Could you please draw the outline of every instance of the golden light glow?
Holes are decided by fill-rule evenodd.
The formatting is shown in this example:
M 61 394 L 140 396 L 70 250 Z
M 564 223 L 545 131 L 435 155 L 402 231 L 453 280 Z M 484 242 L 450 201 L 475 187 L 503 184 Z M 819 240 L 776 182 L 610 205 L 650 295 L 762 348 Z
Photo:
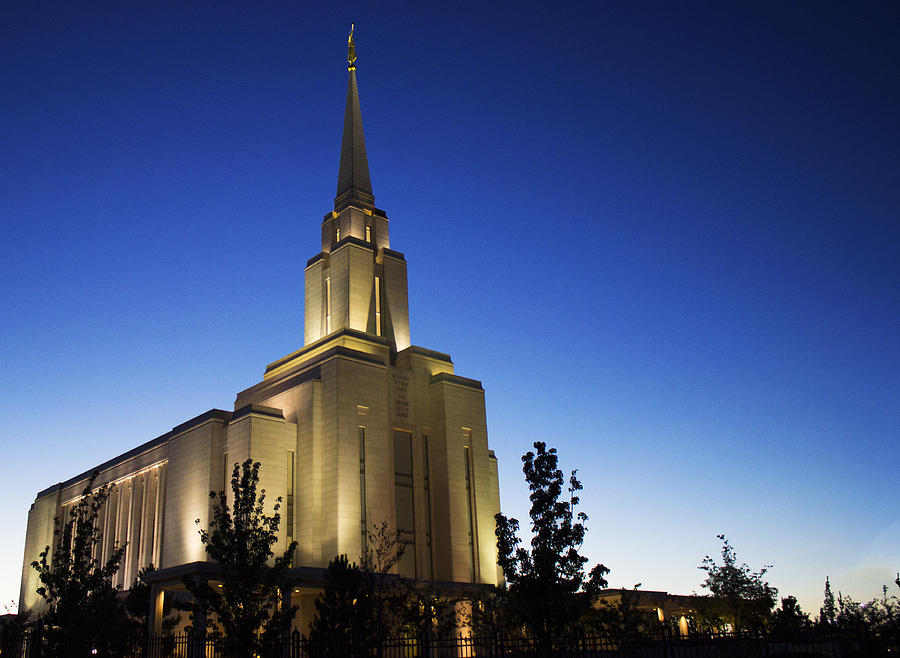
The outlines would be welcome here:
M 274 377 L 285 371 L 313 358 L 337 345 L 350 348 L 362 352 L 375 355 L 382 354 L 386 348 L 376 345 L 369 341 L 344 334 L 340 334 L 332 338 L 324 338 L 283 358 L 277 367 L 268 366 L 264 376 L 264 380 Z
M 325 331 L 326 335 L 331 334 L 331 281 L 330 277 L 327 277 L 325 282 L 326 286 L 325 295 Z M 339 231 L 338 236 L 339 238 Z
M 381 336 L 381 304 L 380 277 L 375 275 L 374 280 L 375 310 L 375 327 L 377 336 Z
M 351 24 L 351 28 L 350 33 L 348 37 L 348 51 L 347 60 L 349 65 L 348 68 L 349 71 L 355 70 L 355 62 L 357 58 L 356 53 L 355 42 L 353 36 L 354 28 L 354 24 Z
M 163 589 L 159 589 L 156 593 L 155 599 L 153 603 L 154 607 L 153 612 L 153 625 L 154 633 L 159 634 L 162 630 L 162 622 L 164 614 L 164 598 L 165 592 Z
M 136 477 L 158 468 L 169 461 L 165 458 L 134 472 L 131 472 L 127 475 L 106 483 L 111 486 L 118 487 L 124 483 L 134 479 Z M 84 497 L 82 493 L 84 484 L 88 482 L 84 479 L 83 483 L 79 483 L 79 494 L 67 500 L 60 502 L 61 506 L 68 506 L 76 503 Z M 95 483 L 95 488 L 104 485 Z M 122 464 L 116 464 L 117 469 Z M 98 477 L 98 480 L 102 479 Z

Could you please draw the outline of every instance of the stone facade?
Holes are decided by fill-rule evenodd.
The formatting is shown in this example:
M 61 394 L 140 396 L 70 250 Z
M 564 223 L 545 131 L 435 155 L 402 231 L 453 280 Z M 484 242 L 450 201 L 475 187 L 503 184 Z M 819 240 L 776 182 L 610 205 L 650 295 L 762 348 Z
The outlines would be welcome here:
M 355 72 L 351 66 L 336 206 L 322 221 L 322 251 L 308 261 L 305 277 L 305 343 L 301 349 L 268 365 L 261 382 L 237 394 L 233 412 L 213 409 L 98 467 L 98 484 L 116 485 L 101 515 L 104 557 L 116 544 L 128 547 L 115 583 L 127 589 L 140 568 L 151 563 L 159 568 L 159 589 L 179 588 L 182 574 L 204 572 L 206 557 L 195 520 L 206 528 L 210 514 L 209 491 L 228 489 L 232 466 L 249 458 L 260 463 L 260 487 L 266 489 L 269 505 L 279 496 L 284 499 L 278 553 L 293 539 L 298 542 L 294 563 L 305 587 L 296 593 L 307 623 L 323 568 L 338 553 L 357 559 L 365 547 L 366 533 L 383 522 L 398 533 L 406 549 L 398 570 L 406 575 L 438 582 L 496 584 L 503 577 L 496 564 L 494 516 L 499 510 L 497 461 L 488 446 L 483 389 L 480 382 L 456 375 L 449 355 L 411 345 L 405 257 L 390 248 L 388 217 L 375 206 L 369 182 Z M 29 513 L 20 601 L 21 610 L 39 609 L 37 574 L 29 565 L 53 539 L 54 520 L 77 500 L 91 474 L 85 473 L 40 492 Z

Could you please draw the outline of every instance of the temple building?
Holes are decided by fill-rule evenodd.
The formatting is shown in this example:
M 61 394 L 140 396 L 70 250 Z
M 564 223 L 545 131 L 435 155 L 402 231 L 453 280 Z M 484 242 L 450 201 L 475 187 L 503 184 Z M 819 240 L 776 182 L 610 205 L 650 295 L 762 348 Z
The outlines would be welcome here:
M 102 534 L 101 559 L 117 545 L 128 546 L 115 582 L 127 590 L 141 567 L 152 564 L 159 570 L 153 579 L 158 592 L 180 589 L 184 574 L 213 574 L 194 519 L 209 527 L 211 490 L 228 490 L 232 466 L 249 458 L 260 463 L 260 487 L 267 490 L 267 501 L 284 498 L 277 555 L 296 539 L 295 572 L 303 586 L 293 594 L 306 624 L 325 565 L 339 553 L 356 560 L 364 550 L 368 531 L 385 522 L 405 546 L 399 572 L 431 582 L 496 584 L 503 577 L 497 566 L 494 516 L 499 510 L 497 460 L 488 446 L 483 387 L 479 381 L 456 375 L 449 355 L 410 344 L 406 259 L 390 245 L 388 215 L 376 206 L 370 180 L 351 37 L 349 74 L 336 196 L 321 225 L 321 252 L 309 259 L 305 272 L 304 345 L 267 366 L 260 382 L 237 393 L 233 411 L 211 409 L 157 437 L 88 471 L 38 492 L 28 517 L 19 609 L 40 609 L 37 572 L 29 565 L 53 539 L 54 521 L 78 500 L 92 472 L 99 472 L 96 485 L 115 484 L 101 515 Z

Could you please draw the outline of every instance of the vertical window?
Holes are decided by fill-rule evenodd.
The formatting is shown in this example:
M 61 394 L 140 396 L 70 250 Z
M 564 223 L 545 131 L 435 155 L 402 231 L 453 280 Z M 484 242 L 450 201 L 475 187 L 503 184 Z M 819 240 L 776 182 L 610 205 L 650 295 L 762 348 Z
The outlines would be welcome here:
M 327 335 L 331 333 L 331 280 L 328 276 L 325 281 L 325 334 Z
M 112 493 L 111 493 L 103 507 L 102 536 L 101 534 L 102 544 L 100 556 L 100 561 L 104 563 L 108 560 L 109 550 L 109 543 L 108 538 L 110 510 L 112 503 Z
M 412 447 L 412 438 L 411 433 L 395 429 L 393 434 L 394 442 L 395 499 L 396 509 L 396 520 L 398 540 L 404 549 L 398 566 L 400 574 L 410 577 L 416 577 L 415 517 L 414 510 Z
M 287 451 L 287 477 L 285 502 L 286 502 L 285 510 L 286 518 L 286 531 L 288 542 L 292 541 L 294 536 L 294 507 L 295 457 L 294 451 Z
M 337 226 L 335 232 L 335 242 L 339 242 L 341 238 L 341 231 L 339 226 Z
M 230 479 L 229 460 L 229 453 L 225 451 L 223 458 L 223 470 L 222 491 L 228 492 L 229 488 Z
M 475 548 L 476 544 L 473 501 L 474 497 L 474 484 L 472 476 L 471 461 L 471 430 L 464 430 L 463 434 L 466 445 L 464 447 L 465 475 L 466 494 L 468 526 L 468 534 L 470 578 L 471 582 L 475 582 L 476 578 L 476 559 Z
M 368 532 L 366 509 L 366 497 L 365 448 L 366 428 L 363 426 L 359 426 L 358 431 L 359 457 L 359 480 L 360 514 L 361 549 L 364 553 L 367 549 Z
M 365 241 L 368 243 L 372 242 L 371 241 L 371 226 L 366 224 L 365 229 Z
M 382 336 L 381 327 L 381 304 L 380 281 L 380 276 L 375 276 L 374 282 L 375 304 L 375 332 L 377 336 Z
M 426 547 L 428 555 L 429 567 L 430 572 L 428 577 L 433 578 L 433 562 L 431 504 L 430 485 L 430 465 L 428 445 L 428 436 L 423 434 L 423 467 L 426 513 L 425 517 Z

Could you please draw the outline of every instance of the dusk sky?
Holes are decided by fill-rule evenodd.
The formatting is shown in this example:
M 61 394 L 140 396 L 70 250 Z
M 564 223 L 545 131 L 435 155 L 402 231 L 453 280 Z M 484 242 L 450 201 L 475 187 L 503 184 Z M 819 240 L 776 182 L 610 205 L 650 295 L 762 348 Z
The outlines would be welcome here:
M 900 35 L 900 3 L 798 2 L 447 3 L 172 4 L 14 2 L 0 9 L 0 327 L 0 488 L 0 607 L 18 599 L 27 511 L 38 491 L 91 468 L 211 408 L 232 409 L 236 393 L 261 380 L 265 365 L 302 346 L 304 264 L 320 250 L 320 221 L 333 208 L 347 77 L 345 50 L 349 23 L 356 22 L 358 80 L 374 195 L 391 220 L 391 245 L 408 260 L 412 343 L 451 354 L 458 374 L 484 382 L 490 444 L 499 458 L 502 511 L 527 522 L 528 501 L 519 458 L 539 439 L 558 449 L 564 469 L 578 468 L 589 531 L 583 553 L 610 568 L 610 586 L 700 593 L 703 555 L 718 555 L 723 532 L 753 569 L 770 563 L 769 582 L 817 614 L 825 581 L 856 600 L 875 598 L 900 568 Z

